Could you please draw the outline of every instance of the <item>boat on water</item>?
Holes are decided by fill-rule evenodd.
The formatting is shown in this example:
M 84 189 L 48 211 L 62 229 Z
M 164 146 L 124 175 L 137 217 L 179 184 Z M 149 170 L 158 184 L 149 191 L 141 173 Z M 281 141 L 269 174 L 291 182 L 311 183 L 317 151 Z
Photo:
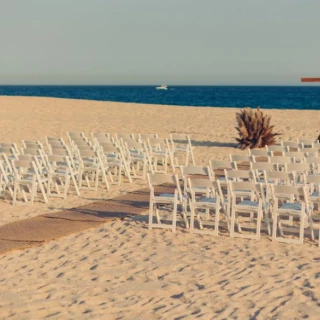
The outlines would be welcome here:
M 162 85 L 155 88 L 158 90 L 167 90 L 167 88 L 168 90 L 167 85 Z

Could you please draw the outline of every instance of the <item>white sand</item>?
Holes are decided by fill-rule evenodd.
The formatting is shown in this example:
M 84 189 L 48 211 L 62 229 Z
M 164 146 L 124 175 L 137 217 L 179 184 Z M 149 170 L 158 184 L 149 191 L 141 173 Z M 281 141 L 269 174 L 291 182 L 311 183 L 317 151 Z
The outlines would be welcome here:
M 320 301 L 320 249 L 308 242 L 302 246 L 273 243 L 265 235 L 260 242 L 234 239 L 224 236 L 217 237 L 192 235 L 179 226 L 177 234 L 160 230 L 147 231 L 145 216 L 123 222 L 119 221 L 48 243 L 43 246 L 9 253 L 0 257 L 0 318 L 5 319 L 124 319 L 213 319 L 250 319 L 300 319 L 306 316 L 318 320 Z M 197 164 L 207 164 L 209 159 L 224 159 L 231 153 L 246 153 L 235 148 L 235 109 L 158 106 L 46 98 L 0 97 L 0 141 L 20 143 L 21 139 L 35 139 L 43 141 L 45 136 L 65 136 L 65 131 L 84 131 L 87 135 L 92 131 L 132 133 L 157 133 L 165 138 L 171 132 L 189 133 L 196 147 L 195 154 Z M 66 200 L 50 199 L 49 204 L 37 203 L 32 207 L 12 206 L 10 200 L 1 200 L 0 226 L 12 221 L 91 202 L 97 199 L 113 197 L 123 192 L 144 187 L 146 182 L 139 181 L 118 187 L 113 185 L 111 191 L 100 188 L 98 192 L 91 191 L 83 192 L 80 197 L 70 195 Z M 283 140 L 293 140 L 297 137 L 314 138 L 318 136 L 320 127 L 320 111 L 265 110 L 271 115 L 275 130 L 283 134 Z

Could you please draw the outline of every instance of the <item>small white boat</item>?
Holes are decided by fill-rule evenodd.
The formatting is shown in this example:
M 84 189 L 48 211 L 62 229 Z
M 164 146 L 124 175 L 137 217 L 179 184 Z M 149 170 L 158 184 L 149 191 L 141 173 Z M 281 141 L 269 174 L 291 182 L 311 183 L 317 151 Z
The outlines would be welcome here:
M 167 85 L 162 85 L 155 88 L 158 90 L 167 90 Z

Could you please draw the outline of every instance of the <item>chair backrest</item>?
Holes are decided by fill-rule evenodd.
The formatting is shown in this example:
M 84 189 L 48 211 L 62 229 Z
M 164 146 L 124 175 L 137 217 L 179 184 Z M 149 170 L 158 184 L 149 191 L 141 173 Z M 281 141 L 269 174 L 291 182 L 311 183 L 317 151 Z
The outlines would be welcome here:
M 210 192 L 214 194 L 214 195 L 218 194 L 218 195 L 224 205 L 224 199 L 219 181 L 215 181 L 204 179 L 188 178 L 187 181 L 188 186 L 194 200 L 195 193 L 193 192 L 194 188 L 198 188 L 196 189 L 202 188 L 206 190 L 207 191 L 202 193 L 205 193 L 210 194 Z
M 243 179 L 248 180 L 253 180 L 253 175 L 252 171 L 244 170 L 225 170 L 225 176 L 227 180 L 229 180 L 238 181 Z
M 310 165 L 306 163 L 288 163 L 290 164 L 285 164 L 285 170 L 288 172 L 304 173 L 308 173 L 310 170 Z
M 81 144 L 76 146 L 77 150 L 94 150 L 93 146 L 86 144 Z
M 3 162 L 3 168 L 7 170 L 8 173 L 12 174 L 13 172 L 12 164 L 11 163 L 9 159 L 5 153 L 0 153 L 0 158 Z
M 21 149 L 23 155 L 41 156 L 43 156 L 43 154 L 42 149 L 24 148 L 26 149 L 21 148 L 23 149 Z
M 236 161 L 237 162 L 250 162 L 252 161 L 252 157 L 249 155 L 230 155 L 230 161 L 232 162 Z
M 38 168 L 34 161 L 24 160 L 12 160 L 12 165 L 14 173 L 18 178 L 27 175 L 34 175 L 38 178 L 36 179 L 40 179 L 39 174 Z
M 211 172 L 209 168 L 210 167 L 200 166 L 181 166 L 180 168 L 182 176 L 185 177 L 190 175 L 194 175 L 207 176 L 210 180 L 211 176 Z
M 320 149 L 318 148 L 300 148 L 299 151 L 303 153 L 304 153 L 305 157 L 308 157 L 313 156 L 318 157 L 320 153 Z
M 277 169 L 275 164 L 271 163 L 263 162 L 252 162 L 251 161 L 250 166 L 251 171 L 257 170 L 258 171 L 273 171 Z
M 182 199 L 182 194 L 179 182 L 178 176 L 174 174 L 151 173 L 150 173 L 147 174 L 148 185 L 149 183 L 149 188 L 152 190 L 155 185 L 165 184 L 169 184 L 174 185 L 175 188 L 177 189 L 180 199 Z
M 97 136 L 93 138 L 94 143 L 99 144 L 106 143 L 110 143 L 114 144 L 115 142 L 115 140 L 111 137 L 108 138 L 103 136 L 104 137 L 100 136 Z
M 249 149 L 249 154 L 250 156 L 259 157 L 267 157 L 271 155 L 272 154 L 268 151 L 264 149 Z
M 296 150 L 302 146 L 301 143 L 292 141 L 281 141 L 281 146 L 286 147 L 287 151 L 290 151 L 292 149 L 296 149 Z
M 297 139 L 297 141 L 301 144 L 303 148 L 310 147 L 310 148 L 314 146 L 312 145 L 317 141 L 314 139 Z
M 111 138 L 109 133 L 103 132 L 91 132 L 92 139 L 96 139 L 94 138 L 101 139 L 99 138 L 104 139 L 109 139 Z
M 234 200 L 238 197 L 234 192 L 237 191 L 241 191 L 250 193 L 252 197 L 255 194 L 257 194 L 259 198 L 263 192 L 262 193 L 262 188 L 260 184 L 257 184 L 253 182 L 243 182 L 233 181 L 229 181 L 228 184 L 229 187 L 228 190 L 229 191 L 231 196 Z
M 286 151 L 286 148 L 284 146 L 280 145 L 266 145 L 265 148 L 266 146 L 266 150 L 271 151 L 275 151 L 282 152 Z
M 173 174 L 167 174 L 157 173 L 151 174 L 153 173 L 148 173 L 148 181 L 151 186 L 156 185 L 168 183 L 169 184 L 180 184 L 178 183 L 179 181 L 177 175 Z
M 70 144 L 73 145 L 74 145 L 74 141 L 82 141 L 80 140 L 88 141 L 88 140 L 84 133 L 82 132 L 67 132 L 67 135 L 69 139 Z
M 49 163 L 58 162 L 65 162 L 68 157 L 63 155 L 49 155 L 47 156 Z
M 92 149 L 90 150 L 81 150 L 80 148 L 79 153 L 80 157 L 83 158 L 97 158 L 98 156 L 97 157 L 97 152 Z
M 131 149 L 140 150 L 144 148 L 143 145 L 143 143 L 136 140 L 130 139 L 131 140 L 126 139 L 124 142 L 124 146 L 125 146 L 129 149 Z
M 312 148 L 315 148 L 320 149 L 320 141 L 317 141 L 312 144 Z
M 22 154 L 24 155 L 18 155 L 16 160 L 21 161 L 27 161 L 31 162 L 34 161 L 34 156 L 32 155 L 26 155 Z
M 320 175 L 305 175 L 304 180 L 306 183 L 310 183 L 320 185 Z
M 268 184 L 290 184 L 295 183 L 295 178 L 292 172 L 276 171 L 264 171 L 264 177 Z
M 231 162 L 227 160 L 209 160 L 209 165 L 212 170 L 217 169 L 234 169 Z
M 201 179 L 193 178 L 195 179 L 188 178 L 188 182 L 191 188 L 195 187 L 199 187 L 210 188 L 217 190 L 218 189 L 218 185 L 219 181 L 214 181 L 206 179 Z
M 299 200 L 300 196 L 303 196 L 306 200 L 306 190 L 304 186 L 300 186 L 280 185 L 271 185 L 272 194 L 274 198 L 283 197 L 283 195 L 291 195 L 296 196 L 296 199 Z
M 24 148 L 25 148 L 42 149 L 43 151 L 43 146 L 41 142 L 37 141 L 32 141 L 22 140 L 22 144 Z
M 178 134 L 172 133 L 168 136 L 170 136 L 170 140 L 172 143 L 185 144 L 191 144 L 190 136 L 187 134 Z
M 14 152 L 18 155 L 19 154 L 19 150 L 16 144 L 17 143 L 10 143 L 4 142 L 0 142 L 0 147 L 3 148 L 13 148 Z
M 7 155 L 8 156 L 15 156 L 16 154 L 15 150 L 13 149 L 15 148 L 9 147 L 0 147 L 0 153 L 3 153 Z
M 158 138 L 158 134 L 152 134 L 148 133 L 146 134 L 138 134 L 138 138 L 143 141 L 146 142 L 147 142 L 147 139 L 150 138 Z
M 55 148 L 60 148 L 65 146 L 67 145 L 63 142 L 65 141 L 55 140 L 48 140 L 47 146 L 49 147 L 47 148 L 57 147 Z
M 49 150 L 51 155 L 66 155 L 70 156 L 71 152 L 70 154 L 70 149 L 66 146 L 62 146 L 58 147 L 53 147 Z
M 116 139 L 120 141 L 121 137 L 123 139 L 134 139 L 134 135 L 132 133 L 128 134 L 130 133 L 116 133 L 115 135 Z
M 148 138 L 147 141 L 148 141 L 148 145 L 149 149 L 157 148 L 159 150 L 171 150 L 168 139 L 164 138 Z
M 311 164 L 320 164 L 320 157 L 309 157 L 305 158 L 306 163 Z
M 292 157 L 278 156 L 271 156 L 273 157 L 268 157 L 268 162 L 271 163 L 282 165 L 286 164 L 287 163 L 293 163 L 293 159 Z
M 288 152 L 289 151 L 283 153 L 285 154 L 282 154 L 286 157 L 290 157 L 293 158 L 295 162 L 300 161 L 298 162 L 304 161 L 305 155 L 303 152 L 296 151 L 292 151 Z

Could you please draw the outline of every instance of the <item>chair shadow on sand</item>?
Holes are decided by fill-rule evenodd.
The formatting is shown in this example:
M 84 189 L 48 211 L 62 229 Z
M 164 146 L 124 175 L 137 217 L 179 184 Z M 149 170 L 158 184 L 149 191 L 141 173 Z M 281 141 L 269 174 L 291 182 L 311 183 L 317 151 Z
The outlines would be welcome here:
M 200 141 L 192 140 L 191 142 L 192 146 L 196 146 L 213 147 L 226 147 L 237 148 L 237 143 L 230 142 L 226 142 L 208 141 Z

